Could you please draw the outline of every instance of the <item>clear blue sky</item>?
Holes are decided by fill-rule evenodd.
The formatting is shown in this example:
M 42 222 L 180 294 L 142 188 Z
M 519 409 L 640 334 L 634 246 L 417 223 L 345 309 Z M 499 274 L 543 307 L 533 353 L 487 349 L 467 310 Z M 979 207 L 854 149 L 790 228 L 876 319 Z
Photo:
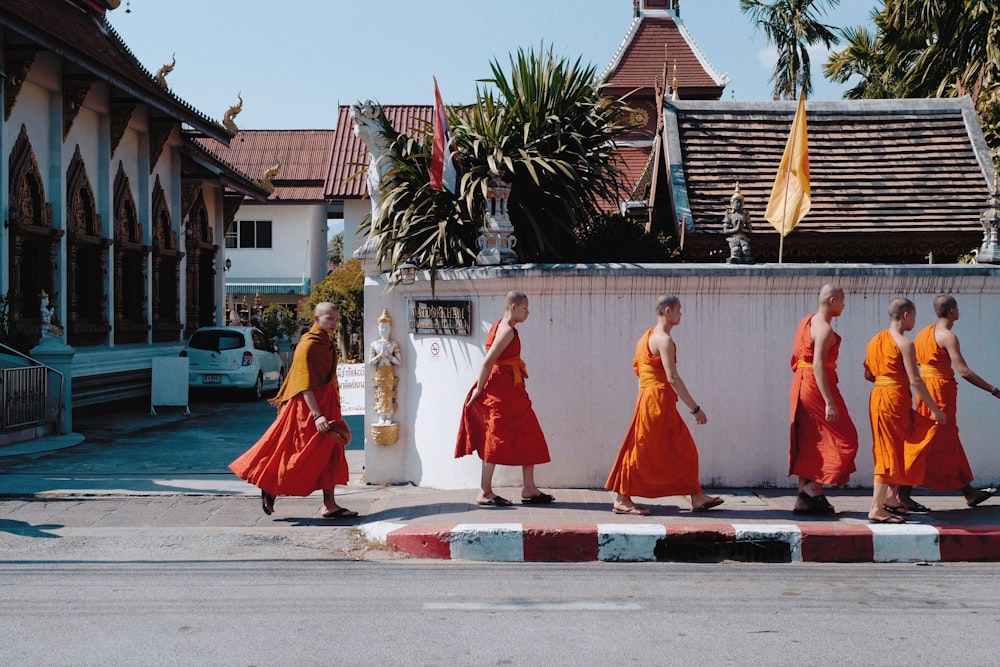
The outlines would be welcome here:
M 581 60 L 603 70 L 624 37 L 632 18 L 632 0 L 423 0 L 123 0 L 119 8 L 108 13 L 109 22 L 152 74 L 176 55 L 176 66 L 166 79 L 174 94 L 217 121 L 241 93 L 245 104 L 236 124 L 245 129 L 295 129 L 334 128 L 338 105 L 371 98 L 385 104 L 432 104 L 433 76 L 437 77 L 446 104 L 468 103 L 475 99 L 476 80 L 490 76 L 489 62 L 497 58 L 506 69 L 509 53 L 544 44 L 560 56 Z M 774 56 L 760 31 L 755 31 L 736 0 L 680 0 L 680 16 L 715 69 L 731 78 L 724 99 L 771 100 L 770 74 Z M 880 0 L 844 0 L 823 21 L 839 27 L 870 24 L 869 16 Z M 812 55 L 814 100 L 839 100 L 846 86 L 835 86 L 822 78 L 823 50 Z

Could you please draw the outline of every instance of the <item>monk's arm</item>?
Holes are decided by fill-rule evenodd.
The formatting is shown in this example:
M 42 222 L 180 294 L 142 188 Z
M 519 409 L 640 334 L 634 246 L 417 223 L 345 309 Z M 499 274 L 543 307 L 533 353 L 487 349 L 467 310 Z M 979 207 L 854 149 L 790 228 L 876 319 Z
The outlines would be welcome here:
M 826 363 L 833 341 L 832 330 L 829 326 L 819 327 L 814 338 L 814 350 L 813 371 L 817 386 L 825 402 L 825 416 L 828 421 L 834 421 L 839 417 L 830 383 L 829 375 Z
M 513 340 L 514 336 L 514 329 L 501 322 L 496 336 L 482 363 L 476 386 L 469 398 L 470 403 L 479 396 L 493 367 L 501 354 Z
M 1000 392 L 997 388 L 986 381 L 969 367 L 965 361 L 960 350 L 960 346 L 958 338 L 952 332 L 948 332 L 941 342 L 947 351 L 952 362 L 959 375 L 964 379 L 975 386 L 988 392 L 997 397 L 1000 397 Z
M 912 342 L 905 338 L 903 343 L 898 344 L 911 389 L 930 409 L 937 423 L 942 424 L 946 423 L 946 416 L 930 395 L 923 380 L 920 376 L 915 354 L 915 350 Z
M 668 338 L 663 344 L 659 351 L 665 372 L 667 380 L 681 401 L 687 406 L 689 410 L 695 410 L 700 407 L 690 394 L 678 372 L 674 358 L 674 346 L 673 341 Z

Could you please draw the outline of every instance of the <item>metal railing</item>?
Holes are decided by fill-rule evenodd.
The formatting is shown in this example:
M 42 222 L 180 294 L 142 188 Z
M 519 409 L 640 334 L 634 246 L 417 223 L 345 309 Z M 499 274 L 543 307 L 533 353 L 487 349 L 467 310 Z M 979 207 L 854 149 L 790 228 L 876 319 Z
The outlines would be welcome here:
M 0 347 L 8 353 L 24 359 L 33 365 L 23 367 L 0 369 L 0 430 L 8 430 L 51 422 L 59 430 L 65 408 L 63 397 L 65 378 L 62 373 L 9 346 L 0 343 Z M 49 374 L 57 375 L 59 391 L 57 395 L 50 398 L 49 391 Z

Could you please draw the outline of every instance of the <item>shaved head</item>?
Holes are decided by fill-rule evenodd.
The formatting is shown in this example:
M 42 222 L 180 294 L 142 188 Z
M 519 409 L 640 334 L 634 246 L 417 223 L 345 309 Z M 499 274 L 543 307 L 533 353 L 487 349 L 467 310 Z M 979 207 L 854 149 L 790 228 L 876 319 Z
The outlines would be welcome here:
M 822 285 L 819 295 L 819 303 L 821 304 L 827 302 L 831 298 L 844 294 L 843 289 L 838 286 L 829 283 Z

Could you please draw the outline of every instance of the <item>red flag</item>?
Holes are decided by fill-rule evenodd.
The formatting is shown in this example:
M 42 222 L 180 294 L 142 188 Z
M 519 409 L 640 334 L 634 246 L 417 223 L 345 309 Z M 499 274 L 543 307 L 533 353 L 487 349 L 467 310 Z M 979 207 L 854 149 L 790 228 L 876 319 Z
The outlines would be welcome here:
M 811 209 L 811 193 L 805 101 L 805 97 L 800 97 L 797 110 L 775 180 L 765 214 L 765 217 L 784 238 Z
M 433 140 L 430 170 L 430 187 L 435 190 L 446 189 L 453 194 L 457 194 L 457 172 L 452 156 L 451 137 L 444 108 L 435 77 L 434 82 L 434 92 L 435 100 L 433 118 Z

